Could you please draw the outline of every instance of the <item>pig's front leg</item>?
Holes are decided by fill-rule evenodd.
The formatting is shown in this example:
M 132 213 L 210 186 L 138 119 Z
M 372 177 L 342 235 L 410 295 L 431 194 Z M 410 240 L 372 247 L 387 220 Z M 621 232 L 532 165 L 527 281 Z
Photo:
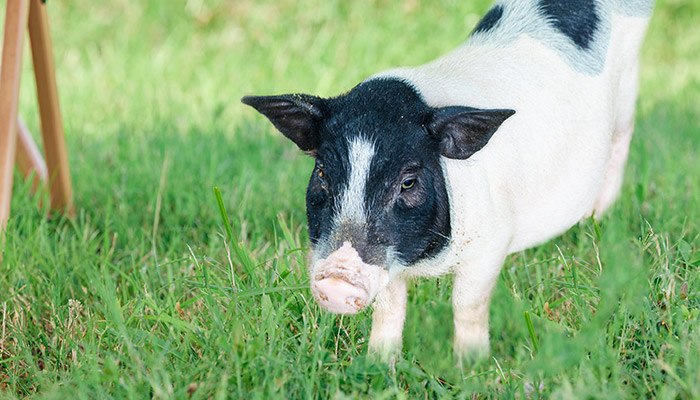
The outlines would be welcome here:
M 489 307 L 492 291 L 496 282 L 505 256 L 500 253 L 498 256 L 486 257 L 477 262 L 470 262 L 456 266 L 453 293 L 453 305 L 455 332 L 454 347 L 456 355 L 461 358 L 465 356 L 472 357 L 481 357 L 489 354 L 489 331 L 488 327 Z
M 401 349 L 402 341 L 402 332 L 406 314 L 407 290 L 406 280 L 400 278 L 395 278 L 390 281 L 386 287 L 379 292 L 374 303 L 373 319 L 369 343 L 369 351 L 372 353 L 378 353 L 383 356 L 386 356 Z

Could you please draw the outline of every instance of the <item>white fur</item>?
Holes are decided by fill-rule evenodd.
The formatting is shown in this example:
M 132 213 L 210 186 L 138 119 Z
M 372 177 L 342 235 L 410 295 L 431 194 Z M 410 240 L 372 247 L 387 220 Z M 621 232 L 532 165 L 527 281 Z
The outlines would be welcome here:
M 401 346 L 401 339 L 406 310 L 407 290 L 405 279 L 399 278 L 395 278 L 389 282 L 385 289 L 379 293 L 374 303 L 374 307 L 372 327 L 369 343 L 370 348 L 381 353 L 386 354 Z
M 374 145 L 366 139 L 359 136 L 351 139 L 348 148 L 348 154 L 350 174 L 348 182 L 346 187 L 342 194 L 339 208 L 336 212 L 335 223 L 338 227 L 341 223 L 350 222 L 361 224 L 365 223 L 367 218 L 365 207 L 365 192 L 372 160 L 375 153 Z
M 435 276 L 454 271 L 456 275 L 453 298 L 456 350 L 461 353 L 488 349 L 488 307 L 491 293 L 506 255 L 539 244 L 561 233 L 592 212 L 599 217 L 619 193 L 633 127 L 638 73 L 638 54 L 648 21 L 648 14 L 618 14 L 615 2 L 608 11 L 609 26 L 593 49 L 602 52 L 600 58 L 593 57 L 592 68 L 583 68 L 574 54 L 551 44 L 564 39 L 537 40 L 539 36 L 522 32 L 505 42 L 479 38 L 428 64 L 413 68 L 402 68 L 380 73 L 374 77 L 400 77 L 415 86 L 431 107 L 462 105 L 489 109 L 504 108 L 516 110 L 516 114 L 505 122 L 484 148 L 467 160 L 442 159 L 451 208 L 451 242 L 440 255 L 391 275 L 398 282 L 412 276 Z M 379 293 L 370 343 L 374 349 L 385 350 L 388 344 L 399 347 L 405 312 L 405 283 L 396 283 Z

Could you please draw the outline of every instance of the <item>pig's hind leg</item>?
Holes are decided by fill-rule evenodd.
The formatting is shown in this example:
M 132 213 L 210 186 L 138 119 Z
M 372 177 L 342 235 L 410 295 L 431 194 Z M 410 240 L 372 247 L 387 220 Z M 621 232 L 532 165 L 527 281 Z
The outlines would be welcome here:
M 634 63 L 621 77 L 618 94 L 617 116 L 611 144 L 607 168 L 601 189 L 595 202 L 592 212 L 595 218 L 599 219 L 615 201 L 620 194 L 629 152 L 630 143 L 634 130 L 635 110 L 638 88 L 638 64 Z
M 374 303 L 374 307 L 372 327 L 369 342 L 369 352 L 378 353 L 383 356 L 387 356 L 396 351 L 400 351 L 402 344 L 402 334 L 406 313 L 407 291 L 407 287 L 405 279 L 396 277 L 383 289 L 379 292 Z

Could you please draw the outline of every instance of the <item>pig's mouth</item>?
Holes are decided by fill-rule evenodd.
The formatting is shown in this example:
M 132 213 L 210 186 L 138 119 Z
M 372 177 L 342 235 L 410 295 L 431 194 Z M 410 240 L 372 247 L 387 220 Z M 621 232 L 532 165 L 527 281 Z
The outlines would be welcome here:
M 312 271 L 311 290 L 317 302 L 325 309 L 333 313 L 346 314 L 356 313 L 369 305 L 377 294 L 388 282 L 389 278 L 388 271 L 378 266 L 364 263 L 359 255 L 350 242 L 346 241 L 342 246 L 330 254 L 327 258 L 318 260 L 314 263 Z

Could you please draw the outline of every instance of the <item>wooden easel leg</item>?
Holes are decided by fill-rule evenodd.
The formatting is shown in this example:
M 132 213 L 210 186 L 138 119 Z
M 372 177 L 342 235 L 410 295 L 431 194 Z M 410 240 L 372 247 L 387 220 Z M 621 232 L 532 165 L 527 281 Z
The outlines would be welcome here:
M 18 112 L 18 101 L 21 73 L 23 45 L 28 18 L 29 0 L 14 0 L 7 2 L 4 35 L 4 41 L 2 51 L 2 68 L 0 72 L 0 237 L 2 236 L 9 216 L 15 158 L 17 118 Z
M 73 208 L 72 189 L 67 150 L 59 104 L 51 39 L 48 22 L 48 17 L 45 4 L 40 0 L 31 0 L 29 16 L 29 31 L 35 76 L 47 169 L 48 169 L 49 186 L 52 209 L 65 212 L 72 216 L 74 212 Z
M 32 189 L 35 193 L 43 183 L 47 182 L 47 168 L 41 153 L 37 147 L 21 117 L 18 117 L 17 124 L 17 136 L 16 163 L 18 168 L 23 176 L 27 179 L 33 174 L 32 183 Z

